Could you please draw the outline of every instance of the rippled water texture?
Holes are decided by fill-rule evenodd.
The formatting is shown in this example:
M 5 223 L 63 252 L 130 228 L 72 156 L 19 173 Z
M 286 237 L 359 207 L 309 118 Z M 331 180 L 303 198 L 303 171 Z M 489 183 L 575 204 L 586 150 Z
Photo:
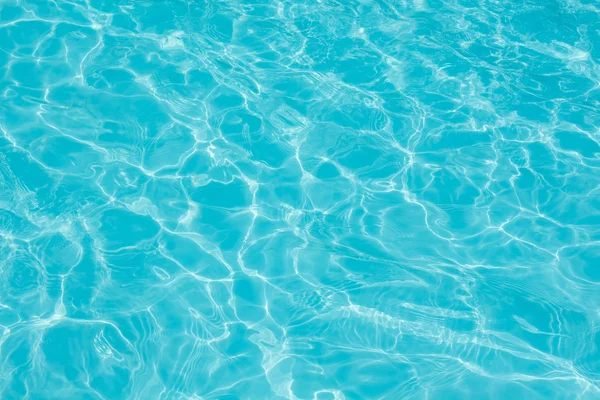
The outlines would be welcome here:
M 1 399 L 319 399 L 599 399 L 600 390 L 600 4 L 594 0 L 186 0 L 1 0 L 0 9 L 0 393 Z

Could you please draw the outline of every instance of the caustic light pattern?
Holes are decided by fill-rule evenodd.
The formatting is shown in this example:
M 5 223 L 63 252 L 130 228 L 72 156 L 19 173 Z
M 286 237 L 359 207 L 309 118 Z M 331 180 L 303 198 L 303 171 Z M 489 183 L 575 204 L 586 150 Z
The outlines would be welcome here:
M 600 399 L 600 2 L 587 0 L 1 0 L 0 5 L 0 398 L 5 399 L 240 399 L 261 400 L 280 399 Z

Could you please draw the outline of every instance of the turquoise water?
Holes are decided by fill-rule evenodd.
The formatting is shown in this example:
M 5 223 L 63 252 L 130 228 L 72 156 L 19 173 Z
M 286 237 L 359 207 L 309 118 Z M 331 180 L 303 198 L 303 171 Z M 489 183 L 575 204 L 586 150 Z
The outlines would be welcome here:
M 0 9 L 0 398 L 7 399 L 599 399 L 600 391 L 600 3 L 593 0 L 248 0 L 1 0 Z

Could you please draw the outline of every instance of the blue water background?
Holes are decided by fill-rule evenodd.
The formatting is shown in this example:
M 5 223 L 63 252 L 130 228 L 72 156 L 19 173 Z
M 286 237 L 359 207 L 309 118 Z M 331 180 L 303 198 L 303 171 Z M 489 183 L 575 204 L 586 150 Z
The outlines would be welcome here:
M 0 0 L 0 399 L 445 399 L 600 399 L 600 3 L 593 0 L 234 0 Z

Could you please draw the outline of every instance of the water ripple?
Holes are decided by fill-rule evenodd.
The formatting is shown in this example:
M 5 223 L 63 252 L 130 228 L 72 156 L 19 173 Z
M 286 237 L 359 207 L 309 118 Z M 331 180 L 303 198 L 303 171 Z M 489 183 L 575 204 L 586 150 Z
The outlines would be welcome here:
M 600 212 L 600 6 L 589 0 L 529 0 L 517 3 L 487 0 L 284 0 L 262 1 L 5 0 L 0 9 L 0 397 L 8 399 L 479 399 L 483 398 L 590 399 L 600 398 Z

